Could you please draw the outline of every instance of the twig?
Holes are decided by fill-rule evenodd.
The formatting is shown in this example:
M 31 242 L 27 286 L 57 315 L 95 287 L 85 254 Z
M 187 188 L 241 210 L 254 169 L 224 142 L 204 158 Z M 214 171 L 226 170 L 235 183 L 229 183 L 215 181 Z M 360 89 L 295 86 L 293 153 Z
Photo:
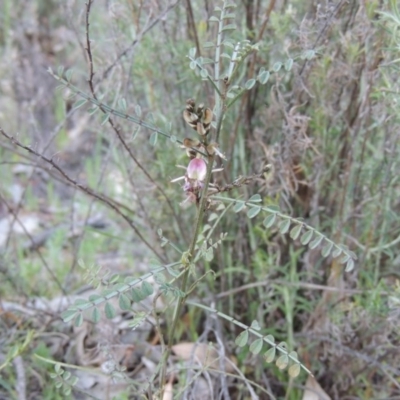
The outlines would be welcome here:
M 253 282 L 224 292 L 218 293 L 214 298 L 218 299 L 233 295 L 241 292 L 250 289 L 258 287 L 266 287 L 272 284 L 276 284 L 286 286 L 303 289 L 324 291 L 333 292 L 337 292 L 351 296 L 357 294 L 378 294 L 382 296 L 386 296 L 390 295 L 390 292 L 382 291 L 377 292 L 373 290 L 343 289 L 336 287 L 322 285 L 304 282 L 291 282 L 279 279 L 268 279 L 266 280 L 257 282 Z
M 126 221 L 136 234 L 142 241 L 160 260 L 165 261 L 165 257 L 158 252 L 143 236 L 130 218 L 126 214 L 122 213 L 116 205 L 111 202 L 106 198 L 84 185 L 71 178 L 62 168 L 51 159 L 48 158 L 30 147 L 24 145 L 15 138 L 9 135 L 0 127 L 0 133 L 8 139 L 15 145 L 21 148 L 38 157 L 51 166 L 61 174 L 61 176 L 74 186 L 81 190 L 83 192 L 95 198 L 101 202 L 106 205 L 114 211 Z
M 178 4 L 180 0 L 178 0 L 166 7 L 164 11 L 163 11 L 141 31 L 137 38 L 123 51 L 119 54 L 112 64 L 104 71 L 101 77 L 100 81 L 104 80 L 110 72 L 122 58 L 128 55 L 135 47 L 139 43 L 143 36 L 149 31 L 172 9 Z M 90 0 L 91 3 L 94 0 Z
M 165 199 L 174 216 L 181 234 L 181 237 L 185 238 L 186 237 L 184 228 L 180 218 L 176 212 L 174 206 L 164 190 L 151 176 L 135 156 L 126 142 L 120 129 L 110 116 L 107 121 L 117 136 L 119 140 L 131 158 L 139 168 L 162 195 Z M 94 67 L 91 49 L 90 32 L 89 28 L 90 26 L 90 13 L 93 0 L 89 0 L 86 4 L 86 47 L 85 49 L 87 53 L 89 64 L 89 75 L 88 82 L 91 94 L 95 100 L 99 101 L 95 91 L 93 79 L 94 77 Z M 101 104 L 99 107 L 104 114 L 108 113 Z
M 61 283 L 56 276 L 53 271 L 47 263 L 40 251 L 36 248 L 34 248 L 34 250 L 43 264 L 45 268 L 54 281 L 60 289 L 63 294 L 67 296 L 67 294 Z M 9 213 L 13 215 L 14 219 L 18 222 L 25 234 L 31 242 L 33 244 L 34 244 L 34 240 L 31 235 L 27 230 L 25 226 L 19 218 L 15 211 L 12 208 L 8 203 L 4 197 L 0 194 L 0 198 L 3 204 L 5 204 L 6 208 L 7 208 Z M 0 127 L 0 132 L 3 133 L 2 129 Z
M 26 378 L 25 369 L 22 357 L 19 354 L 18 356 L 14 358 L 13 363 L 15 368 L 17 380 L 16 381 L 16 391 L 18 396 L 18 400 L 26 400 Z
M 247 185 L 254 181 L 255 179 L 263 177 L 264 173 L 268 172 L 270 168 L 270 165 L 266 165 L 263 169 L 262 172 L 248 176 L 240 176 L 235 180 L 232 183 L 224 185 L 225 186 L 220 186 L 214 183 L 210 189 L 209 187 L 208 193 L 209 195 L 213 195 L 217 193 L 221 193 L 230 191 L 236 188 L 238 188 L 244 185 Z

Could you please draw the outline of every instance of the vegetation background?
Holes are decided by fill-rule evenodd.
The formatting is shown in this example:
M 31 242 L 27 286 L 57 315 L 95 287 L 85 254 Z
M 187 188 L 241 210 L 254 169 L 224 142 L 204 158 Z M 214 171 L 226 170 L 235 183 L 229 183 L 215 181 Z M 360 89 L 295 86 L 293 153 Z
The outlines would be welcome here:
M 228 357 L 229 374 L 217 374 L 204 369 L 202 377 L 188 366 L 168 377 L 174 398 L 291 399 L 351 399 L 400 399 L 400 252 L 400 182 L 400 128 L 399 105 L 400 15 L 395 1 L 236 0 L 236 28 L 231 38 L 258 44 L 259 51 L 251 53 L 240 70 L 243 82 L 256 77 L 262 67 L 270 72 L 268 83 L 248 89 L 227 114 L 218 145 L 228 160 L 220 162 L 225 169 L 212 177 L 220 186 L 240 177 L 259 173 L 267 163 L 272 171 L 235 190 L 231 196 L 246 199 L 259 192 L 265 205 L 276 204 L 288 215 L 299 217 L 338 243 L 344 243 L 359 256 L 353 271 L 344 274 L 342 264 L 279 233 L 278 227 L 264 228 L 261 217 L 248 218 L 245 212 L 224 212 L 214 234 L 228 233 L 211 258 L 196 263 L 198 283 L 191 296 L 248 325 L 257 320 L 263 331 L 297 351 L 301 360 L 316 375 L 314 380 L 302 372 L 297 379 L 234 343 L 240 331 L 236 326 L 196 308 L 186 307 L 177 327 L 176 344 L 214 343 L 219 356 Z M 141 385 L 156 369 L 161 339 L 151 321 L 134 331 L 126 324 L 133 316 L 157 308 L 157 297 L 132 314 L 120 312 L 112 322 L 100 321 L 96 330 L 89 322 L 76 329 L 59 320 L 68 295 L 85 297 L 91 288 L 108 282 L 114 274 L 143 275 L 157 262 L 173 262 L 181 257 L 178 251 L 187 248 L 196 208 L 180 206 L 184 195 L 180 185 L 169 181 L 182 174 L 176 164 L 187 165 L 187 155 L 177 144 L 123 119 L 113 118 L 115 126 L 86 104 L 78 108 L 71 90 L 56 90 L 58 83 L 47 69 L 73 69 L 72 82 L 89 94 L 85 2 L 76 0 L 1 0 L 0 9 L 0 399 L 139 398 Z M 203 44 L 215 40 L 216 26 L 208 21 L 219 1 L 94 0 L 89 18 L 96 92 L 114 108 L 125 99 L 128 114 L 139 114 L 181 139 L 191 134 L 181 115 L 189 97 L 214 107 L 213 88 L 189 68 L 188 51 L 195 46 L 199 55 L 212 58 L 213 50 Z M 79 367 L 67 369 L 63 378 L 45 358 Z M 165 302 L 159 329 L 166 332 L 172 311 Z M 186 359 L 176 346 L 173 367 Z M 222 213 L 209 211 L 206 217 L 211 225 Z M 76 375 L 80 383 L 70 381 Z

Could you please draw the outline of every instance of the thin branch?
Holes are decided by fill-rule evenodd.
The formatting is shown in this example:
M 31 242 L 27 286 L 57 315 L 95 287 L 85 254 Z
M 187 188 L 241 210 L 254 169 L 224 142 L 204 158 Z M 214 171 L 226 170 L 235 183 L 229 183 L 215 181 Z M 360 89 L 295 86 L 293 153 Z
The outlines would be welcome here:
M 74 186 L 81 190 L 83 192 L 97 199 L 102 203 L 106 205 L 114 211 L 126 221 L 136 234 L 149 249 L 161 260 L 165 261 L 164 259 L 165 257 L 158 252 L 143 236 L 130 218 L 125 214 L 121 212 L 117 206 L 99 194 L 95 192 L 90 188 L 78 182 L 73 179 L 57 164 L 53 160 L 46 157 L 30 147 L 24 145 L 15 138 L 9 135 L 0 127 L 0 133 L 8 139 L 15 145 L 21 148 L 38 157 L 51 166 L 61 174 L 61 176 Z
M 139 168 L 162 195 L 165 199 L 168 205 L 171 210 L 176 221 L 182 237 L 186 237 L 182 222 L 173 205 L 169 197 L 163 189 L 151 176 L 135 156 L 125 140 L 121 131 L 114 122 L 112 118 L 108 118 L 108 122 L 117 136 L 119 140 L 131 158 Z M 89 19 L 90 15 L 91 7 L 93 0 L 89 0 L 86 4 L 86 50 L 89 62 L 89 77 L 88 82 L 90 90 L 94 99 L 98 101 L 98 98 L 95 92 L 93 80 L 94 74 L 94 67 L 92 54 L 91 50 L 90 31 L 89 32 L 90 23 Z M 108 114 L 104 107 L 100 106 L 101 111 L 105 114 Z
M 163 19 L 166 15 L 171 10 L 178 4 L 180 0 L 178 0 L 173 3 L 169 5 L 153 20 L 140 32 L 138 36 L 125 50 L 120 53 L 114 61 L 103 73 L 101 77 L 100 81 L 103 81 L 122 58 L 128 55 L 136 46 L 141 40 L 144 35 L 154 27 L 157 23 Z M 91 3 L 94 0 L 90 0 Z
M 66 296 L 67 294 L 61 283 L 48 264 L 41 253 L 37 248 L 34 248 L 35 253 L 37 254 L 44 266 L 47 271 L 53 280 L 57 285 L 63 294 Z M 18 223 L 21 227 L 24 233 L 33 244 L 34 240 L 31 235 L 28 231 L 23 223 L 19 218 L 17 214 L 8 203 L 6 199 L 0 194 L 0 199 L 7 209 L 9 213 L 13 215 L 14 218 Z M 2 129 L 0 127 L 0 132 L 3 133 Z

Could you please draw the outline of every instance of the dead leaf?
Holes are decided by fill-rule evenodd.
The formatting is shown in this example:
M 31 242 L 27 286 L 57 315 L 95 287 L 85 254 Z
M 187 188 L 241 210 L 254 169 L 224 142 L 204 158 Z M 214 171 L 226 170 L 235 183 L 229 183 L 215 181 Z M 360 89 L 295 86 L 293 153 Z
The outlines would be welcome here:
M 172 347 L 173 352 L 180 358 L 184 361 L 188 361 L 192 360 L 195 362 L 199 363 L 203 366 L 212 369 L 220 370 L 220 356 L 215 348 L 205 343 L 199 343 L 183 342 Z M 226 360 L 225 363 L 225 372 L 234 372 L 231 363 Z
M 172 400 L 173 398 L 173 386 L 171 382 L 167 382 L 164 388 L 164 393 L 162 399 L 163 400 Z
M 313 376 L 309 375 L 306 384 L 306 389 L 303 394 L 302 400 L 331 400 L 331 398 L 322 388 Z

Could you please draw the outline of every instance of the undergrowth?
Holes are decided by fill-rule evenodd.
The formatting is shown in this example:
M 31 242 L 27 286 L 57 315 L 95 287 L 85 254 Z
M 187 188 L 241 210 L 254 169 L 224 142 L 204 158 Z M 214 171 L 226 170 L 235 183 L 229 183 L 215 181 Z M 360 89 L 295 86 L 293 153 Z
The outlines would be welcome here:
M 23 9 L 6 0 L 0 42 L 5 57 L 17 46 L 20 59 L 33 57 L 31 71 L 22 61 L 15 72 L 15 84 L 2 89 L 16 93 L 10 112 L 26 115 L 26 120 L 0 118 L 0 155 L 5 178 L 0 189 L 0 217 L 7 228 L 1 240 L 0 271 L 4 278 L 2 298 L 25 303 L 35 311 L 35 322 L 20 316 L 20 311 L 1 304 L 4 352 L 0 364 L 6 378 L 0 380 L 4 395 L 22 399 L 20 382 L 49 398 L 81 395 L 100 398 L 82 385 L 83 375 L 98 365 L 113 383 L 124 382 L 124 389 L 115 398 L 198 398 L 204 380 L 209 398 L 305 398 L 308 389 L 333 398 L 389 398 L 399 394 L 398 347 L 399 276 L 397 271 L 399 242 L 398 193 L 399 129 L 397 80 L 400 16 L 396 3 L 326 1 L 323 5 L 301 2 L 236 5 L 223 0 L 205 5 L 175 2 L 156 7 L 121 1 L 105 6 L 89 0 L 83 9 L 79 4 L 63 5 L 70 37 L 57 44 L 49 33 L 62 25 L 59 14 L 49 12 L 61 6 L 54 0 L 48 10 L 37 0 L 33 21 L 26 21 L 13 39 L 8 31 Z M 160 347 L 160 356 L 150 363 L 146 352 L 139 364 L 119 363 L 110 338 L 92 345 L 103 353 L 102 362 L 82 364 L 78 356 L 50 350 L 45 336 L 60 331 L 65 335 L 75 335 L 108 326 L 118 326 L 122 317 L 128 321 L 124 329 L 143 335 L 133 343 L 135 349 L 150 343 Z M 38 85 L 48 92 L 44 102 L 28 75 L 43 63 L 49 67 Z M 193 344 L 184 364 L 175 361 L 186 343 Z M 40 383 L 25 365 L 52 379 L 48 384 Z M 57 305 L 44 311 L 43 299 L 57 297 Z M 146 368 L 147 376 L 137 375 L 138 365 Z M 4 63 L 0 63 L 0 78 L 8 72 Z M 94 290 L 81 291 L 82 283 Z

